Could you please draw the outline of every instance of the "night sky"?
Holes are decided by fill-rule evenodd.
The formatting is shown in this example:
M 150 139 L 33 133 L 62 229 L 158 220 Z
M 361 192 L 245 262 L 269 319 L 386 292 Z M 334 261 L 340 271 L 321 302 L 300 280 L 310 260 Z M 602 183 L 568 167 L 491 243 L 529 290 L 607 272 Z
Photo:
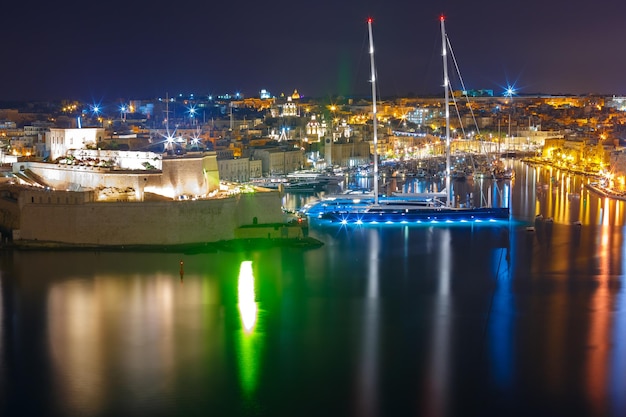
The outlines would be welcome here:
M 447 31 L 466 89 L 492 89 L 500 95 L 507 85 L 514 85 L 520 94 L 626 94 L 626 1 L 530 0 L 515 2 L 488 0 L 477 1 L 323 0 L 308 2 L 279 0 L 261 1 L 215 1 L 159 2 L 139 0 L 96 2 L 70 2 L 66 0 L 38 3 L 13 1 L 3 6 L 0 76 L 0 100 L 26 100 L 71 99 L 105 101 L 121 99 L 146 99 L 180 94 L 213 95 L 238 92 L 255 97 L 263 87 L 276 96 L 297 90 L 305 97 L 367 94 L 370 90 L 366 19 L 372 16 L 379 92 L 381 96 L 442 94 L 439 14 L 445 14 Z

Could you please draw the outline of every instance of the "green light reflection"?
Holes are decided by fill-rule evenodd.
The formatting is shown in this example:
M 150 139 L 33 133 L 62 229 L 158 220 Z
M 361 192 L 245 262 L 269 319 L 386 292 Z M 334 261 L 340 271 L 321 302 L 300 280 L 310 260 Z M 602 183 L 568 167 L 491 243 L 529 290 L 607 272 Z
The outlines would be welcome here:
M 244 394 L 249 399 L 256 390 L 258 383 L 258 379 L 260 355 L 262 344 L 262 337 L 261 333 L 255 331 L 258 314 L 258 308 L 255 299 L 254 279 L 251 261 L 242 261 L 240 268 L 238 283 L 238 306 L 241 318 L 243 330 L 239 335 L 238 339 L 238 347 L 239 374 L 241 387 Z
M 238 304 L 244 330 L 247 334 L 251 334 L 253 332 L 257 318 L 257 306 L 255 301 L 254 280 L 251 261 L 245 261 L 241 262 L 238 285 Z

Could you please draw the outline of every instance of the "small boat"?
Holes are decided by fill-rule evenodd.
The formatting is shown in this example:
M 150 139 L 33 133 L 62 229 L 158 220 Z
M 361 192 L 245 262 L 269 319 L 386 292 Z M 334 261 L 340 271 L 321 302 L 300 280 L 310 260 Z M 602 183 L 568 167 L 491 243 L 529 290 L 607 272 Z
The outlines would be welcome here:
M 283 184 L 283 190 L 291 192 L 313 192 L 318 191 L 324 188 L 327 183 L 323 181 L 313 180 L 291 180 Z
M 250 179 L 250 184 L 256 186 L 271 189 L 278 189 L 280 185 L 281 187 L 288 183 L 288 179 L 285 177 L 272 176 L 270 177 L 254 178 Z
M 345 180 L 345 175 L 341 174 L 336 174 L 333 172 L 326 172 L 314 170 L 298 170 L 300 171 L 295 171 L 286 175 L 287 179 L 291 181 L 295 180 L 300 181 L 306 180 L 311 181 L 317 181 L 323 184 L 337 184 Z

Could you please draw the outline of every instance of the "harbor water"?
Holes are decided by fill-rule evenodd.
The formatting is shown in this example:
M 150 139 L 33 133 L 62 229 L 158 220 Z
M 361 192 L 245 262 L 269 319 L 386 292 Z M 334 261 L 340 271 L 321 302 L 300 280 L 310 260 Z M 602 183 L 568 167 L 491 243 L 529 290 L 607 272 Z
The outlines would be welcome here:
M 495 223 L 350 226 L 311 225 L 309 234 L 325 243 L 320 249 L 276 248 L 244 252 L 156 253 L 89 251 L 1 251 L 0 256 L 0 415 L 5 416 L 344 416 L 625 416 L 626 404 L 626 320 L 624 203 L 595 195 L 583 185 L 593 180 L 543 166 L 534 167 L 515 161 L 516 178 L 498 183 L 470 181 L 455 184 L 455 194 L 480 198 L 483 185 L 494 199 L 503 194 L 512 208 L 512 221 Z M 392 179 L 386 189 L 423 191 L 417 179 Z M 299 193 L 284 196 L 285 205 L 294 210 L 318 196 Z

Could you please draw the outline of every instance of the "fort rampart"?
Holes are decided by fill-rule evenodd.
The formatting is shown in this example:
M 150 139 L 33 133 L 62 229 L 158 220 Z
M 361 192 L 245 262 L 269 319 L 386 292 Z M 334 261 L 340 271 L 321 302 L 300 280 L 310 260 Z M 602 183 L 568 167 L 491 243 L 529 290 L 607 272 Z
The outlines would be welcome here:
M 4 236 L 9 234 L 15 244 L 42 243 L 95 246 L 148 245 L 176 245 L 213 242 L 236 239 L 236 229 L 243 225 L 285 222 L 281 208 L 281 201 L 279 192 L 259 192 L 205 200 L 138 202 L 95 202 L 86 194 L 81 193 L 27 190 L 11 194 L 3 190 L 0 200 L 0 227 Z

